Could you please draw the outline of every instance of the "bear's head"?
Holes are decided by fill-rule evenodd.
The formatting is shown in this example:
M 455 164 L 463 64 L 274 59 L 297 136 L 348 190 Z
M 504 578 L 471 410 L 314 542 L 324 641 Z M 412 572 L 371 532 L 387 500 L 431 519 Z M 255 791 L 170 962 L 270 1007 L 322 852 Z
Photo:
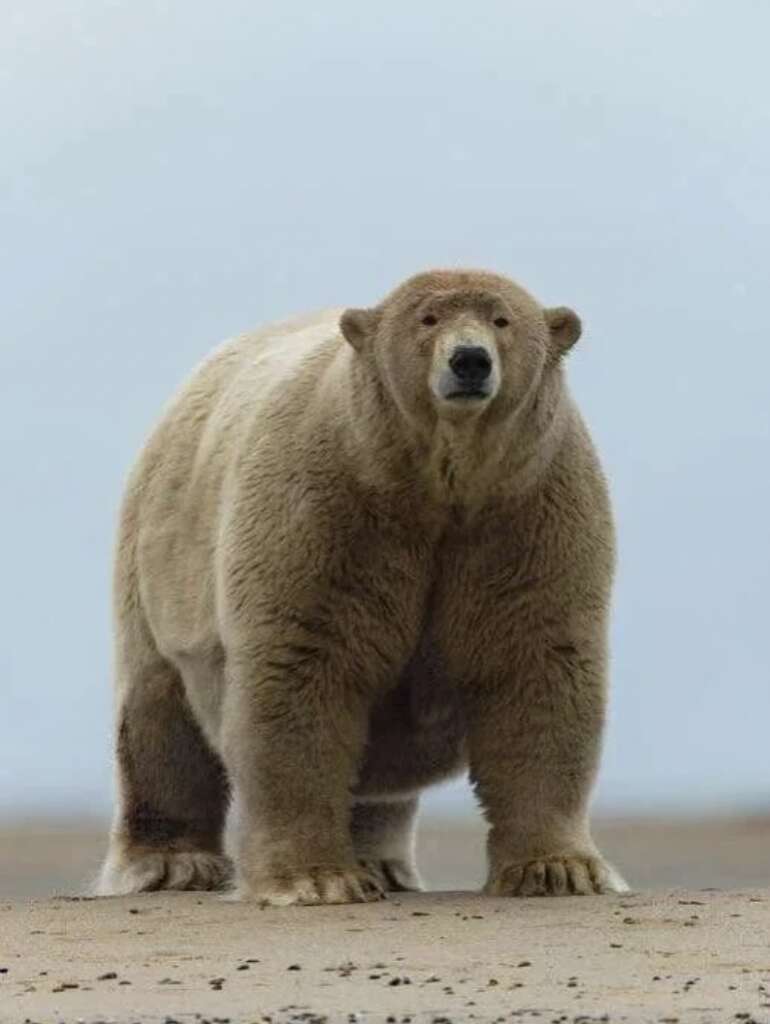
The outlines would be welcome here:
M 544 309 L 530 294 L 507 278 L 484 271 L 444 270 L 421 273 L 407 280 L 374 308 L 346 310 L 340 321 L 342 333 L 361 358 L 371 365 L 407 420 L 423 422 L 444 418 L 458 423 L 484 415 L 504 418 L 519 409 L 538 388 L 543 378 L 578 339 L 582 328 L 576 313 L 565 307 Z

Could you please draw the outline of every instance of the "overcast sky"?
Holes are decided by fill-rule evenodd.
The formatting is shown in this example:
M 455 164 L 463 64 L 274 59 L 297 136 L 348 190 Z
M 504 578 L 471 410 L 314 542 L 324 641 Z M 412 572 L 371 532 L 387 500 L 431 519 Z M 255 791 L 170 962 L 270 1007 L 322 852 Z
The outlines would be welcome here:
M 768 285 L 770 210 L 769 5 L 749 0 L 490 2 L 291 3 L 13 0 L 4 6 L 0 45 L 2 332 L 0 339 L 0 566 L 0 810 L 105 810 L 110 798 L 109 565 L 117 504 L 125 472 L 163 402 L 190 367 L 220 338 L 293 311 L 374 301 L 409 272 L 435 265 L 474 265 L 511 274 L 548 304 L 573 304 L 587 329 L 571 360 L 571 382 L 605 459 L 619 519 L 620 559 L 613 632 L 613 704 L 598 801 L 605 809 L 770 805 L 770 384 Z

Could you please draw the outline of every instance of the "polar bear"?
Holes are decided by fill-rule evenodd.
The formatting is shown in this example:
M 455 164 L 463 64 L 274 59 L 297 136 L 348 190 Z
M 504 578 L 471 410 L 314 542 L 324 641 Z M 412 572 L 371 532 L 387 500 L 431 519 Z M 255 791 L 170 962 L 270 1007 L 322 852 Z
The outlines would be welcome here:
M 508 278 L 480 270 L 435 270 L 413 276 L 372 308 L 331 311 L 258 330 L 219 347 L 182 388 L 150 437 L 130 477 L 122 509 L 115 568 L 117 810 L 98 892 L 225 888 L 233 868 L 223 849 L 223 829 L 231 795 L 237 796 L 242 819 L 233 856 L 236 894 L 270 904 L 360 902 L 421 885 L 414 860 L 414 827 L 420 790 L 467 769 L 489 823 L 487 894 L 507 896 L 625 891 L 625 883 L 595 848 L 587 815 L 605 718 L 608 616 L 615 554 L 610 502 L 595 450 L 565 383 L 564 356 L 581 334 L 580 320 L 569 308 L 546 308 Z

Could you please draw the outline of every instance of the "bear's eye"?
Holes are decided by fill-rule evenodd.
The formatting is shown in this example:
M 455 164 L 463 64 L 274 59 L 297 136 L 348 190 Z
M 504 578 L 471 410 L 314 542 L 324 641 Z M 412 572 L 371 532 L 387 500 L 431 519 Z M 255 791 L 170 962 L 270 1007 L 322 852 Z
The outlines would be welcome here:
M 509 320 L 502 316 L 495 318 L 493 322 L 496 327 L 501 328 L 507 327 L 509 324 Z
M 433 326 L 437 324 L 437 319 L 435 315 L 431 314 L 426 314 L 421 321 L 423 325 L 428 326 Z

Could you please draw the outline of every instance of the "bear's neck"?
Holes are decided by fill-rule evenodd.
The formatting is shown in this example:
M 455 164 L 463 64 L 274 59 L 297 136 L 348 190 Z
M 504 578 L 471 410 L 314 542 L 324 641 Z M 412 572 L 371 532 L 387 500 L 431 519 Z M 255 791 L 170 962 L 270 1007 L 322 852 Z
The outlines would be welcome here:
M 407 421 L 384 390 L 362 392 L 354 387 L 343 393 L 356 396 L 367 393 L 368 401 L 349 400 L 339 418 L 346 423 L 339 440 L 347 447 L 351 471 L 370 494 L 380 493 L 393 509 L 401 509 L 406 517 L 424 512 L 430 516 L 443 511 L 469 518 L 489 506 L 515 502 L 530 492 L 545 474 L 562 444 L 573 408 L 560 370 L 522 407 L 504 419 L 484 415 L 452 420 L 435 417 L 432 422 L 417 425 Z
M 464 509 L 471 514 L 489 505 L 515 503 L 530 492 L 545 475 L 564 438 L 569 410 L 569 400 L 560 388 L 552 397 L 550 408 L 546 408 L 542 394 L 527 407 L 520 409 L 507 420 L 495 421 L 480 417 L 477 421 L 455 423 L 438 419 L 425 456 L 425 471 L 431 495 L 439 503 Z
M 423 454 L 423 470 L 431 496 L 438 504 L 471 508 L 484 503 L 494 491 L 505 461 L 505 451 L 501 449 L 499 439 L 490 436 L 483 423 L 455 423 L 438 420 L 433 434 Z

